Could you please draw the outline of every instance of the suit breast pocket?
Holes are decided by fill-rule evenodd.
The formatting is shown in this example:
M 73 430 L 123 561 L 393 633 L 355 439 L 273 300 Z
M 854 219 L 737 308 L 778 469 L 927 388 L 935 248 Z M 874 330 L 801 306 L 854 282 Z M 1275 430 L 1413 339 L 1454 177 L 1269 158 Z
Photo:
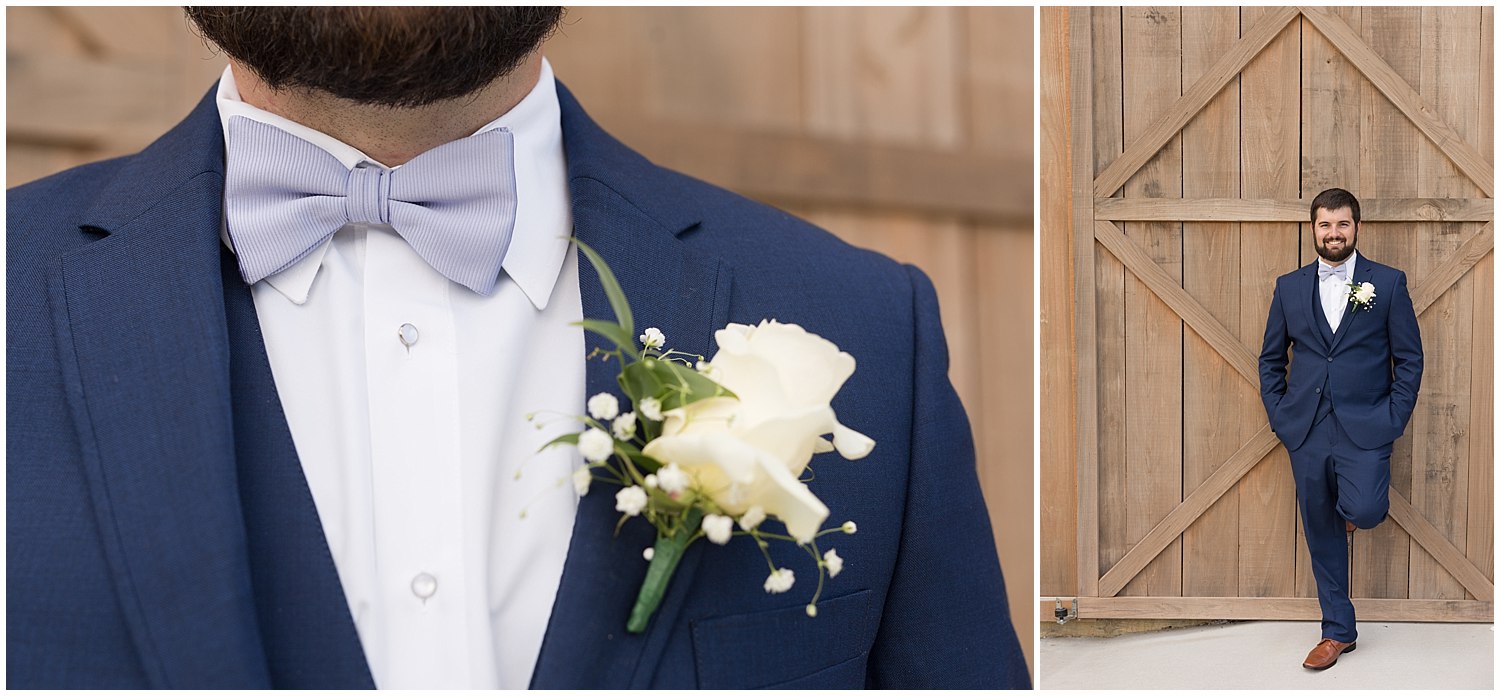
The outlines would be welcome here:
M 816 689 L 856 689 L 864 687 L 864 667 L 872 637 L 872 593 L 868 589 L 839 597 L 819 601 L 817 617 L 808 617 L 804 605 L 746 614 L 710 617 L 691 622 L 691 631 L 699 687 L 706 689 L 795 688 Z

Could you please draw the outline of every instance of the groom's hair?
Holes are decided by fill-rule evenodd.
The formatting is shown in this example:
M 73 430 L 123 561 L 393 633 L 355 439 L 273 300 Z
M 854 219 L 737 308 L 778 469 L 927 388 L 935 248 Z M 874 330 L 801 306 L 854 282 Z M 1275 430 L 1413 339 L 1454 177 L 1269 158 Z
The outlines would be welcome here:
M 1314 198 L 1310 207 L 1310 220 L 1316 223 L 1316 215 L 1319 208 L 1331 211 L 1346 207 L 1350 208 L 1354 222 L 1357 226 L 1361 219 L 1359 202 L 1354 195 L 1341 188 L 1332 188 L 1323 191 Z

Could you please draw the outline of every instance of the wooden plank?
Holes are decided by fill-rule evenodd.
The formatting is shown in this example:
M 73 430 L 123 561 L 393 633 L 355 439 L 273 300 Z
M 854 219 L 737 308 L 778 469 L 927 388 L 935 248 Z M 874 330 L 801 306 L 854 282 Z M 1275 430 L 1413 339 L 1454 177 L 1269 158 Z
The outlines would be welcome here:
M 1494 245 L 1493 223 L 1488 223 L 1476 230 L 1440 261 L 1433 264 L 1433 270 L 1423 275 L 1414 283 L 1409 279 L 1409 288 L 1415 310 L 1419 316 L 1423 314 L 1444 295 L 1480 261 L 1493 251 Z
M 1334 45 L 1462 171 L 1486 194 L 1493 196 L 1493 171 L 1488 161 L 1451 125 L 1435 115 L 1433 107 L 1394 70 L 1369 48 L 1347 24 L 1325 9 L 1306 7 L 1301 10 L 1315 28 Z M 1478 73 L 1473 64 L 1463 60 L 1445 62 L 1446 67 Z M 1444 41 L 1458 39 L 1464 32 L 1455 31 L 1444 34 Z M 1470 79 L 1469 85 L 1477 84 L 1477 79 Z M 1471 21 L 1470 26 L 1477 25 L 1477 21 Z M 1472 54 L 1477 60 L 1478 50 Z
M 1402 269 L 1413 269 L 1416 260 L 1415 229 L 1421 225 L 1401 224 L 1382 224 L 1385 218 L 1371 218 L 1371 203 L 1387 196 L 1414 197 L 1418 191 L 1412 165 L 1417 160 L 1420 147 L 1432 147 L 1415 127 L 1366 79 L 1359 86 L 1360 109 L 1364 117 L 1360 131 L 1360 193 L 1365 222 L 1359 235 L 1358 244 L 1360 256 Z M 1410 538 L 1399 524 L 1384 524 L 1352 535 L 1351 594 L 1356 597 L 1407 598 Z M 1362 40 L 1405 79 L 1414 84 L 1420 83 L 1420 8 L 1411 7 L 1363 7 L 1357 26 Z M 1390 463 L 1392 481 L 1401 492 L 1411 490 L 1411 438 L 1401 438 L 1394 447 Z M 1459 219 L 1455 216 L 1435 216 L 1439 219 Z M 1491 199 L 1469 199 L 1487 203 Z
M 1100 596 L 1114 596 L 1159 554 L 1210 506 L 1239 481 L 1242 476 L 1280 443 L 1276 436 L 1266 424 L 1231 457 L 1216 468 L 1214 473 L 1172 510 L 1100 580 Z
M 1466 544 L 1468 453 L 1472 327 L 1472 282 L 1460 276 L 1448 292 L 1434 297 L 1421 318 L 1426 368 L 1410 430 L 1413 453 L 1412 506 L 1450 542 L 1462 549 Z M 1478 68 L 1473 64 L 1479 57 L 1478 8 L 1421 8 L 1422 53 L 1420 62 L 1421 98 L 1432 109 L 1428 115 L 1443 122 L 1457 139 L 1472 138 L 1478 122 Z M 1466 589 L 1438 557 L 1439 551 L 1414 535 L 1409 570 L 1411 598 L 1464 599 Z M 1419 276 L 1452 272 L 1439 262 L 1460 247 L 1474 226 L 1460 223 L 1440 223 L 1419 227 L 1418 253 L 1413 272 Z M 1418 196 L 1473 196 L 1474 185 L 1441 153 L 1423 147 L 1416 162 Z
M 1182 454 L 1182 327 L 1180 318 L 1134 275 L 1125 278 L 1125 378 L 1126 388 L 1125 435 L 1126 451 L 1124 487 L 1105 492 L 1122 500 L 1127 543 L 1139 542 L 1181 499 Z M 1122 11 L 1122 56 L 1124 133 L 1128 142 L 1137 138 L 1181 95 L 1181 25 L 1179 8 L 1126 7 Z M 1125 197 L 1181 197 L 1182 190 L 1180 137 L 1173 137 L 1124 184 Z M 1182 226 L 1174 223 L 1140 223 L 1127 225 L 1125 231 L 1155 264 L 1162 267 L 1180 291 L 1182 271 Z M 1176 540 L 1133 579 L 1123 593 L 1159 596 L 1181 594 L 1181 544 Z
M 957 147 L 961 144 L 963 119 L 954 106 L 960 98 L 957 81 L 957 51 L 951 50 L 959 31 L 956 7 L 814 7 L 805 9 L 806 32 L 803 38 L 810 73 L 843 76 L 843 86 L 820 81 L 807 81 L 803 99 L 807 105 L 808 125 L 819 132 L 830 134 L 858 131 L 879 141 Z M 766 44 L 772 48 L 780 43 L 772 40 Z M 852 76 L 870 76 L 865 79 L 848 79 Z
M 1046 6 L 1040 10 L 1040 112 L 1038 145 L 1041 179 L 1052 183 L 1040 189 L 1039 225 L 1040 311 L 1038 326 L 1040 333 L 1038 415 L 1047 426 L 1039 429 L 1039 541 L 1039 591 L 1047 594 L 1074 593 L 1078 588 L 1078 446 L 1079 414 L 1077 409 L 1079 385 L 1074 360 L 1077 355 L 1073 321 L 1075 308 L 1072 220 L 1072 164 L 1069 158 L 1072 115 L 1068 33 L 1070 9 Z
M 1311 199 L 1229 198 L 1195 197 L 1180 199 L 1163 199 L 1100 198 L 1095 200 L 1095 217 L 1100 220 L 1133 221 L 1308 222 Z M 1494 218 L 1494 201 L 1490 198 L 1371 198 L 1361 196 L 1361 219 L 1365 223 L 1399 221 L 1488 221 Z M 1393 169 L 1399 173 L 1404 170 L 1394 167 L 1371 167 L 1362 165 L 1361 177 L 1388 175 Z M 1363 164 L 1380 151 L 1367 137 L 1362 143 Z M 1392 121 L 1382 119 L 1374 122 L 1380 125 L 1391 125 Z M 1416 161 L 1415 149 L 1406 163 Z
M 1215 465 L 1230 457 L 1252 429 L 1260 399 L 1211 346 L 1194 332 L 1185 332 L 1182 339 L 1182 489 L 1193 490 L 1213 473 Z M 1238 197 L 1240 192 L 1240 84 L 1234 78 L 1182 128 L 1182 192 L 1184 197 Z M 1237 325 L 1240 314 L 1240 227 L 1238 223 L 1201 222 L 1182 225 L 1182 288 L 1223 325 Z M 1239 496 L 1232 487 L 1200 515 L 1182 534 L 1182 594 L 1192 596 L 1236 596 L 1239 587 Z M 1185 83 L 1195 82 L 1226 46 L 1239 38 L 1240 11 L 1233 7 L 1183 7 L 1182 12 L 1182 78 Z
M 183 116 L 168 105 L 166 97 L 172 87 L 167 75 L 159 66 L 149 62 L 105 61 L 50 55 L 34 55 L 22 59 L 12 58 L 7 65 L 7 92 L 14 95 L 24 95 L 24 106 L 15 102 L 8 107 L 6 128 L 8 136 L 31 141 L 60 142 L 80 146 L 100 147 L 106 144 L 127 143 L 135 150 L 148 144 L 174 119 Z
M 1493 582 L 1494 574 L 1494 356 L 1494 254 L 1489 254 L 1473 269 L 1474 289 L 1472 367 L 1471 379 L 1470 438 L 1468 493 L 1466 548 L 1465 556 Z
M 1294 8 L 1277 8 L 1255 26 L 1244 33 L 1243 38 L 1228 48 L 1217 62 L 1189 89 L 1173 102 L 1151 126 L 1139 129 L 1137 135 L 1129 141 L 1131 146 L 1095 180 L 1095 196 L 1109 197 L 1122 186 L 1164 146 L 1171 140 L 1189 120 L 1259 53 L 1261 49 L 1277 36 L 1298 13 Z
M 178 58 L 177 44 L 181 41 L 187 22 L 180 7 L 60 7 L 55 9 L 59 20 L 71 28 L 96 57 L 169 60 Z
M 1416 543 L 1477 599 L 1488 601 L 1493 599 L 1494 593 L 1493 582 L 1465 556 L 1464 551 L 1449 540 L 1443 531 L 1433 524 L 1429 518 L 1397 492 L 1391 491 L 1390 517 L 1406 529 Z M 1414 586 L 1413 593 L 1420 589 L 1431 589 Z
M 990 155 L 1012 159 L 1032 157 L 1033 143 L 1029 135 L 1034 129 L 1033 99 L 1037 84 L 1033 78 L 1033 33 L 1032 10 L 1027 7 L 966 7 L 958 21 L 964 29 L 962 74 L 967 112 L 964 122 L 965 141 Z
M 1299 196 L 1300 38 L 1295 31 L 1283 31 L 1241 72 L 1241 196 L 1257 198 L 1295 199 Z M 1237 483 L 1240 506 L 1238 525 L 1239 567 L 1239 596 L 1291 596 L 1294 592 L 1296 520 L 1296 498 L 1288 456 L 1284 447 L 1275 447 Z M 1243 346 L 1258 346 L 1262 340 L 1275 278 L 1298 266 L 1298 225 L 1293 222 L 1258 222 L 1241 224 L 1240 316 L 1231 324 Z M 1271 10 L 1263 7 L 1242 7 L 1242 26 L 1254 26 Z M 1247 423 L 1260 424 L 1267 418 L 1258 398 L 1244 416 Z M 1299 203 L 1300 215 L 1294 221 L 1306 220 L 1306 207 Z M 1258 382 L 1250 386 L 1253 399 L 1258 393 Z
M 1097 595 L 1101 557 L 1111 548 L 1111 540 L 1105 538 L 1106 530 L 1117 534 L 1123 526 L 1102 524 L 1105 500 L 1100 495 L 1105 473 L 1122 469 L 1109 465 L 1123 448 L 1123 430 L 1115 421 L 1116 411 L 1101 410 L 1101 404 L 1114 403 L 1114 386 L 1123 384 L 1111 372 L 1105 357 L 1120 356 L 1119 352 L 1103 350 L 1097 336 L 1116 337 L 1124 333 L 1116 322 L 1122 314 L 1115 291 L 1123 282 L 1123 270 L 1109 267 L 1112 260 L 1096 253 L 1091 221 L 1092 182 L 1102 152 L 1113 156 L 1121 145 L 1117 136 L 1120 124 L 1100 116 L 1119 111 L 1118 51 L 1112 54 L 1099 48 L 1102 41 L 1119 41 L 1119 10 L 1076 8 L 1069 11 L 1071 138 L 1073 157 L 1072 194 L 1076 313 L 1078 448 L 1078 570 L 1079 594 Z
M 1321 615 L 1317 600 L 1310 598 L 1138 597 L 1077 597 L 1078 614 L 1081 619 L 1201 619 L 1317 621 Z M 1447 600 L 1364 599 L 1355 598 L 1353 602 L 1360 621 L 1471 623 L 1493 622 L 1493 601 Z M 1058 599 L 1067 607 L 1072 607 L 1073 597 L 1040 597 L 1039 602 L 1040 622 L 1050 621 Z
M 1174 279 L 1164 270 L 1137 244 L 1128 238 L 1111 222 L 1095 221 L 1095 236 L 1141 283 L 1172 311 L 1178 320 L 1184 322 L 1220 354 L 1245 380 L 1258 388 L 1258 356 L 1250 351 L 1205 308 L 1176 284 Z
M 1030 222 L 1032 215 L 1032 160 L 1029 154 L 1023 159 L 994 156 L 972 151 L 883 144 L 858 139 L 751 130 L 709 123 L 651 119 L 620 115 L 604 123 L 613 134 L 654 161 L 753 197 L 784 205 L 845 206 L 914 213 L 952 215 L 990 223 Z
M 985 452 L 982 484 L 1003 569 L 1008 597 L 1035 597 L 1035 494 L 1033 372 L 1033 328 L 1035 324 L 1032 263 L 1034 238 L 1030 227 L 973 227 L 975 257 L 982 272 L 976 277 L 976 354 L 1006 354 L 1007 360 L 978 360 L 980 418 L 973 433 Z M 1014 625 L 1025 625 L 1031 619 L 1029 602 L 1013 601 L 1009 604 Z M 1029 656 L 1031 640 L 1022 636 L 1023 649 Z

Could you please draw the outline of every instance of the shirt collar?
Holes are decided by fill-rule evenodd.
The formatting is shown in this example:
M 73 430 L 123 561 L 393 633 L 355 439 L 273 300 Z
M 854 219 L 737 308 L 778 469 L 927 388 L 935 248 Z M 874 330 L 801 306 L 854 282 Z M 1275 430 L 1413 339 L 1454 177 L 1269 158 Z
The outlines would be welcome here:
M 475 131 L 474 135 L 503 127 L 509 128 L 514 138 L 517 188 L 517 220 L 502 268 L 538 311 L 545 309 L 566 257 L 571 222 L 565 194 L 559 211 L 539 202 L 556 198 L 543 190 L 559 183 L 566 188 L 560 109 L 554 74 L 549 62 L 544 58 L 537 84 L 514 108 Z M 350 168 L 364 161 L 380 164 L 356 148 L 326 134 L 242 102 L 231 70 L 226 66 L 219 83 L 216 99 L 227 150 L 229 118 L 239 115 L 272 125 L 318 146 Z M 310 290 L 332 238 L 290 267 L 263 280 L 298 306 L 307 301 Z M 220 234 L 225 245 L 233 250 L 226 228 Z
M 1347 269 L 1347 277 L 1351 283 L 1353 282 L 1356 262 L 1358 258 L 1358 252 L 1354 250 L 1341 266 Z M 1321 278 L 1321 268 L 1332 268 L 1331 264 L 1328 264 L 1323 258 L 1319 257 L 1318 262 Z

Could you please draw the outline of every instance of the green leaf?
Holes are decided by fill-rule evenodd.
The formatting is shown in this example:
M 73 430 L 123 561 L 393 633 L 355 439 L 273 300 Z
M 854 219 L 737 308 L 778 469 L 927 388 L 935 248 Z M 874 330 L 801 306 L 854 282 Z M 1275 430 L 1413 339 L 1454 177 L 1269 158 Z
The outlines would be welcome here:
M 663 386 L 665 394 L 661 397 L 663 412 L 701 400 L 720 396 L 737 397 L 734 393 L 693 369 L 673 361 L 658 361 L 651 361 L 649 368 Z
M 558 436 L 541 447 L 538 451 L 538 453 L 558 444 L 567 444 L 576 446 L 581 433 L 575 432 Z
M 608 265 L 599 254 L 586 244 L 575 238 L 573 240 L 595 268 L 612 309 L 623 332 L 628 337 L 626 353 L 634 355 L 637 351 L 634 342 L 635 333 L 632 313 L 624 293 Z
M 632 334 L 626 329 L 615 323 L 601 320 L 585 319 L 576 324 L 588 331 L 592 331 L 599 334 L 612 342 L 622 350 L 625 355 L 633 357 L 636 353 Z

